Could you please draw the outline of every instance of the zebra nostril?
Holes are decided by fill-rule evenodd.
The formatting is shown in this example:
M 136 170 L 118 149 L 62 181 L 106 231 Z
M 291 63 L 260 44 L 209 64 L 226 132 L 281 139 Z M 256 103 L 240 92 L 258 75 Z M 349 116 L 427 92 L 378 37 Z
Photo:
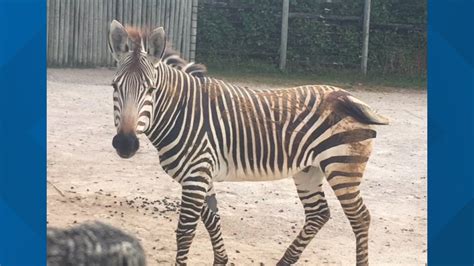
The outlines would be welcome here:
M 134 148 L 134 151 L 137 151 L 139 148 L 139 141 L 137 137 L 135 137 L 134 140 L 134 146 L 133 144 Z
M 119 135 L 115 135 L 113 138 L 112 145 L 115 149 L 117 149 L 119 145 Z

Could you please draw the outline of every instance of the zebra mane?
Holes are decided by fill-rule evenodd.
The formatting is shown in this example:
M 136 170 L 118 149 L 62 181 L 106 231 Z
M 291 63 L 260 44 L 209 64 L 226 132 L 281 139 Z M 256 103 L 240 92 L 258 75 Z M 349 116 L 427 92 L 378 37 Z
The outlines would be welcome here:
M 161 60 L 164 63 L 191 75 L 200 78 L 207 76 L 207 70 L 206 66 L 202 64 L 198 64 L 194 62 L 189 62 L 182 58 L 178 51 L 173 49 L 171 43 L 168 41 L 165 50 Z M 126 30 L 129 36 L 131 43 L 131 47 L 130 47 L 133 52 L 138 52 L 144 50 L 146 50 L 149 31 L 145 29 L 140 29 L 135 27 L 127 26 Z
M 205 65 L 193 62 L 189 62 L 182 58 L 178 52 L 172 48 L 170 43 L 168 42 L 164 53 L 162 58 L 162 62 L 173 67 L 181 70 L 187 73 L 196 77 L 205 77 L 207 73 L 207 69 Z

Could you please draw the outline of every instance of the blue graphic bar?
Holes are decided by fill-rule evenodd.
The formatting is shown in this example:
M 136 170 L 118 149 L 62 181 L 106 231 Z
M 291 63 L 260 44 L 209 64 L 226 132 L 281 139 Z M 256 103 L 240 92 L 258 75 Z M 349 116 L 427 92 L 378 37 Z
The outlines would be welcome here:
M 1 27 L 0 40 L 0 265 L 46 265 L 46 244 L 45 240 L 46 222 L 46 24 L 46 1 L 34 1 L 0 0 L 0 23 Z
M 473 265 L 474 211 L 474 173 L 473 169 L 474 161 L 474 133 L 473 129 L 474 115 L 474 41 L 474 21 L 473 17 L 474 1 L 465 0 L 463 1 L 429 1 L 429 23 L 428 27 L 429 41 L 428 89 L 429 101 L 428 167 L 428 265 Z

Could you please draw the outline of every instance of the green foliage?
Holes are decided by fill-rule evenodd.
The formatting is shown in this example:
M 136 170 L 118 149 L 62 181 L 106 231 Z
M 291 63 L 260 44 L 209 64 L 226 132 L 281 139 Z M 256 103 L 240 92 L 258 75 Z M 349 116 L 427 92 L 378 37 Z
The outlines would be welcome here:
M 279 55 L 282 1 L 262 0 L 201 0 L 199 6 L 197 44 L 197 62 L 217 62 L 237 64 L 259 60 L 276 67 L 279 59 Z M 318 72 L 327 69 L 357 69 L 360 64 L 362 33 L 363 0 L 290 0 L 290 13 L 303 13 L 311 15 L 292 17 L 289 20 L 288 51 L 288 72 Z M 382 74 L 401 74 L 419 77 L 426 77 L 426 1 L 414 0 L 372 0 L 371 27 L 369 49 L 369 71 Z
M 281 87 L 288 87 L 312 84 L 326 84 L 333 85 L 348 89 L 354 87 L 368 89 L 377 89 L 383 87 L 399 88 L 422 89 L 426 89 L 426 78 L 415 76 L 408 76 L 404 74 L 393 73 L 386 75 L 376 70 L 369 72 L 367 76 L 360 75 L 360 69 L 332 69 L 328 68 L 315 71 L 309 71 L 300 69 L 292 71 L 281 72 L 274 64 L 269 64 L 266 60 L 252 59 L 248 61 L 243 61 L 238 59 L 215 60 L 210 59 L 207 63 L 209 74 L 213 77 L 225 80 L 234 83 L 260 83 L 269 84 Z

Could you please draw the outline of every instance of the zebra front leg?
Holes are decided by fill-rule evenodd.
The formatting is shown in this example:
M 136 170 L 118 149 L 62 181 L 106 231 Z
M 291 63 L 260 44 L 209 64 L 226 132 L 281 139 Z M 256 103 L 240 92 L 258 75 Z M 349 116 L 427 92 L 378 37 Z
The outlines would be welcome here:
M 210 177 L 205 177 L 205 175 L 193 175 L 186 178 L 181 182 L 182 186 L 182 196 L 180 212 L 177 230 L 176 231 L 177 250 L 176 261 L 176 265 L 187 265 L 188 255 L 191 244 L 195 234 L 197 224 L 202 212 L 210 180 Z
M 303 205 L 305 212 L 305 223 L 302 229 L 296 238 L 288 248 L 283 256 L 277 264 L 279 266 L 290 265 L 296 263 L 303 251 L 318 232 L 329 219 L 330 217 L 330 211 L 323 191 L 322 190 L 322 182 L 324 175 L 319 167 L 308 167 L 294 176 L 294 179 L 299 197 Z
M 217 202 L 214 191 L 211 187 L 211 189 L 208 193 L 205 204 L 202 209 L 201 218 L 210 236 L 211 242 L 213 247 L 214 255 L 214 265 L 226 265 L 228 261 L 228 257 L 225 249 L 224 244 L 222 237 L 221 227 L 220 222 L 220 217 L 218 213 Z

